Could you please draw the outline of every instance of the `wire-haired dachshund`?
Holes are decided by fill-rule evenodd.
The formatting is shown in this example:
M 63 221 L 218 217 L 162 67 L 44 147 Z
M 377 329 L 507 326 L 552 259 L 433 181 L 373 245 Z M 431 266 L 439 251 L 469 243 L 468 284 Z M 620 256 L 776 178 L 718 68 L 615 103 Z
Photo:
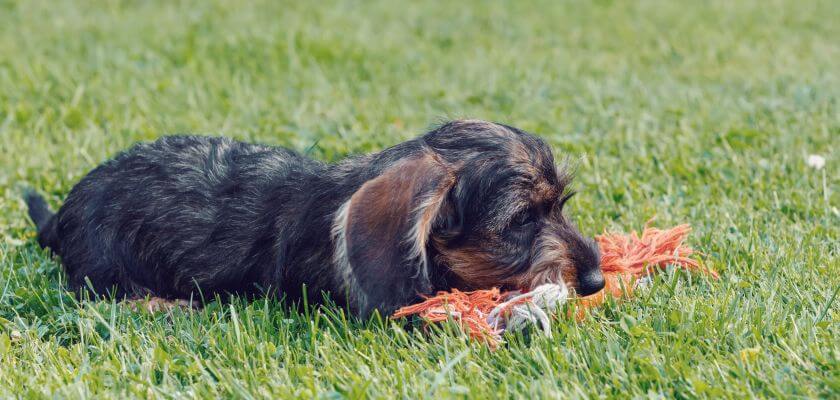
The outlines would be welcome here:
M 596 244 L 581 235 L 562 210 L 572 193 L 567 190 L 572 176 L 556 165 L 550 148 L 539 138 L 510 126 L 475 120 L 460 120 L 446 124 L 422 136 L 371 155 L 350 158 L 331 165 L 316 161 L 286 149 L 238 142 L 223 137 L 173 136 L 137 145 L 95 168 L 73 188 L 59 212 L 52 214 L 43 198 L 31 191 L 25 195 L 31 217 L 37 226 L 39 244 L 60 256 L 72 290 L 129 299 L 150 296 L 174 301 L 227 294 L 257 295 L 267 291 L 291 299 L 300 299 L 305 291 L 319 297 L 329 293 L 332 300 L 364 317 L 376 309 L 385 314 L 437 290 L 500 287 L 526 290 L 542 283 L 564 283 L 582 295 L 598 291 L 604 286 Z

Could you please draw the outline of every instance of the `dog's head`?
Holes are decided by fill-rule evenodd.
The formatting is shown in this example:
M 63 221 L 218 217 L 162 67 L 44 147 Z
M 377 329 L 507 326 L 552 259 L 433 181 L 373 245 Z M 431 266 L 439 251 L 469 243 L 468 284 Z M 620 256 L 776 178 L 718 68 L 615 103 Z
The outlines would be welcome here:
M 466 289 L 500 287 L 526 290 L 543 283 L 564 283 L 582 295 L 599 291 L 605 283 L 599 265 L 599 250 L 593 240 L 581 236 L 574 224 L 563 213 L 564 206 L 573 193 L 566 189 L 571 178 L 564 168 L 556 165 L 550 148 L 538 138 L 512 127 L 481 121 L 454 121 L 428 133 L 412 145 L 395 151 L 382 160 L 386 165 L 362 185 L 342 207 L 336 217 L 333 230 L 336 243 L 336 261 L 341 266 L 347 293 L 361 314 L 376 309 L 387 312 L 434 290 L 455 287 Z M 446 288 L 434 287 L 444 277 Z

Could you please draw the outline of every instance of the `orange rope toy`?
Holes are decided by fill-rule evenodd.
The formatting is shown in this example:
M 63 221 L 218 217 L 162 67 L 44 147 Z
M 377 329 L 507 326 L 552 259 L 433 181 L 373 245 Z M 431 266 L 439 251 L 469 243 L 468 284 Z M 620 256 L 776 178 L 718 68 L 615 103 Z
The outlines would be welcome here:
M 501 340 L 501 335 L 505 330 L 523 326 L 522 320 L 540 324 L 546 334 L 550 336 L 548 316 L 539 308 L 554 308 L 566 301 L 568 294 L 565 285 L 549 284 L 542 285 L 527 293 L 512 292 L 502 293 L 496 288 L 466 292 L 454 289 L 450 292 L 441 291 L 432 297 L 426 297 L 423 302 L 401 308 L 394 313 L 392 319 L 418 314 L 427 324 L 451 319 L 457 321 L 472 338 L 485 341 L 494 348 Z M 605 289 L 592 295 L 575 299 L 579 304 L 577 318 L 584 318 L 586 309 L 600 305 L 610 296 L 617 298 L 631 295 L 638 280 L 671 264 L 684 269 L 704 271 L 717 279 L 717 272 L 702 267 L 698 261 L 690 257 L 695 251 L 683 243 L 692 229 L 687 223 L 665 230 L 649 227 L 650 220 L 640 236 L 634 231 L 627 235 L 616 233 L 606 233 L 596 237 L 601 253 L 601 267 L 606 282 Z M 519 321 L 513 327 L 509 316 L 516 313 L 520 315 Z

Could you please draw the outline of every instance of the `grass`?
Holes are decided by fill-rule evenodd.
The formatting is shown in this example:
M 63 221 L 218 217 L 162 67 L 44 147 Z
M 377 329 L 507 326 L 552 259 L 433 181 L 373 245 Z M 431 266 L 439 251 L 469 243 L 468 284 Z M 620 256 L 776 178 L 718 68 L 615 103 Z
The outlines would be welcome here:
M 323 397 L 328 398 L 641 397 L 836 397 L 840 391 L 840 192 L 837 151 L 840 140 L 840 9 L 835 1 L 593 2 L 328 2 L 90 2 L 1 0 L 0 5 L 0 397 L 195 398 Z M 175 132 L 199 132 L 291 147 L 325 160 L 382 149 L 453 117 L 473 117 L 505 122 L 537 133 L 576 162 L 578 173 L 573 211 L 585 233 L 638 229 L 654 214 L 662 227 L 688 221 L 696 228 L 690 243 L 702 251 L 705 264 L 722 272 L 720 281 L 678 272 L 661 276 L 650 291 L 631 302 L 608 306 L 584 322 L 557 321 L 553 339 L 514 334 L 496 353 L 467 340 L 449 325 L 425 335 L 382 319 L 355 321 L 333 308 L 305 307 L 296 312 L 274 301 L 215 303 L 200 311 L 147 314 L 106 302 L 78 302 L 63 290 L 60 265 L 38 248 L 19 193 L 25 184 L 41 189 L 55 207 L 84 173 L 131 143 Z M 809 168 L 803 160 L 812 153 L 827 157 L 824 170 Z

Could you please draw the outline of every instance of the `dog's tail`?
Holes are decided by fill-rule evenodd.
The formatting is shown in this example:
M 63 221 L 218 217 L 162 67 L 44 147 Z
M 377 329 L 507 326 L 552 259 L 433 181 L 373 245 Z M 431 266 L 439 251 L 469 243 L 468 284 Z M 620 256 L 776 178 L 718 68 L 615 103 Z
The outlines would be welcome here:
M 38 232 L 38 241 L 42 248 L 49 248 L 56 250 L 57 240 L 55 214 L 49 207 L 45 199 L 33 189 L 27 188 L 24 192 L 24 200 L 27 205 L 29 216 L 35 224 Z

